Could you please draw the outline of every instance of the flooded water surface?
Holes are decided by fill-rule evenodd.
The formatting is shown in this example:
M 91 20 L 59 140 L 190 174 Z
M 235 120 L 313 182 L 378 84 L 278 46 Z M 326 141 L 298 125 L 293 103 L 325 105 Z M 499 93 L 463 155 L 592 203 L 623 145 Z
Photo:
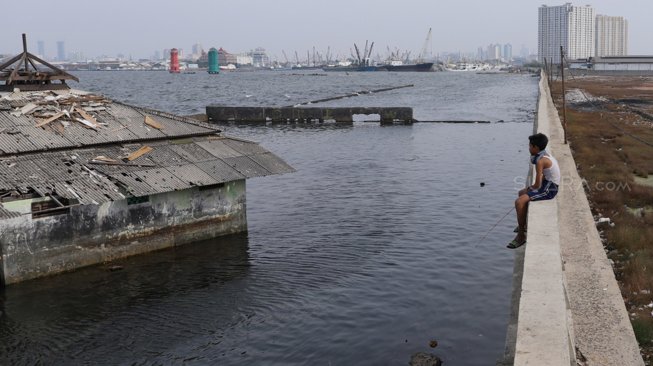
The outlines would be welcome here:
M 415 87 L 329 102 L 329 106 L 413 106 L 416 120 L 469 119 L 493 121 L 491 124 L 422 124 L 382 127 L 375 123 L 356 123 L 347 126 L 310 124 L 261 126 L 223 126 L 226 134 L 257 141 L 296 168 L 297 173 L 253 179 L 247 182 L 248 232 L 118 261 L 6 288 L 0 304 L 0 365 L 43 364 L 336 365 L 406 365 L 415 352 L 434 352 L 448 365 L 490 365 L 501 357 L 510 309 L 513 253 L 504 246 L 512 237 L 513 213 L 481 243 L 480 238 L 511 208 L 519 179 L 528 171 L 527 143 L 537 96 L 537 79 L 525 76 L 442 73 L 375 73 L 314 75 L 283 72 L 173 75 L 163 72 L 80 72 L 80 89 L 99 92 L 128 103 L 181 114 L 200 113 L 207 104 L 240 105 L 285 105 L 358 91 L 409 84 Z M 429 348 L 430 340 L 438 340 L 438 348 Z

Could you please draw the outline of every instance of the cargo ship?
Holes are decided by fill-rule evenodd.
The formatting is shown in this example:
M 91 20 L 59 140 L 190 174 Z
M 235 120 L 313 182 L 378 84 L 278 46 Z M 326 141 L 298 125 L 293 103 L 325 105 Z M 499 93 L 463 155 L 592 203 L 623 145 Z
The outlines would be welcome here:
M 433 71 L 433 67 L 434 63 L 432 62 L 423 62 L 425 63 L 407 64 L 391 64 L 381 66 L 385 70 L 393 72 L 426 72 Z

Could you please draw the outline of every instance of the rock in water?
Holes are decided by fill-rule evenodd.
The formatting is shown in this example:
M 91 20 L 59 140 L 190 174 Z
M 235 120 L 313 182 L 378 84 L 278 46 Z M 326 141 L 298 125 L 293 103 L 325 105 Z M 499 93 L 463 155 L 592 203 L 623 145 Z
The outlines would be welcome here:
M 411 355 L 411 360 L 409 365 L 414 366 L 442 366 L 442 360 L 438 357 L 432 354 L 421 352 Z

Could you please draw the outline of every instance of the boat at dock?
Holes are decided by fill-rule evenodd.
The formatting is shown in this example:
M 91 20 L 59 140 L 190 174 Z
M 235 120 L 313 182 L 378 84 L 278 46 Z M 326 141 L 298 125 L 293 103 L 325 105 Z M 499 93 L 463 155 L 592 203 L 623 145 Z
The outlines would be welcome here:
M 390 64 L 382 66 L 386 71 L 397 72 L 426 72 L 433 71 L 433 67 L 434 63 L 432 62 L 423 62 L 425 63 L 407 64 Z

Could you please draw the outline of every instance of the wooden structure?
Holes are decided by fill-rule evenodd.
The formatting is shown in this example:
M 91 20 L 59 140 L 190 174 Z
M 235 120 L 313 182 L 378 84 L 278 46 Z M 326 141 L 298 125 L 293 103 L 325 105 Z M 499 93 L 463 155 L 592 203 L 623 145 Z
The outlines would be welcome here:
M 23 91 L 69 89 L 66 84 L 66 80 L 74 80 L 79 82 L 78 78 L 51 64 L 28 52 L 27 49 L 26 34 L 22 34 L 23 48 L 23 52 L 0 65 L 0 81 L 4 81 L 5 85 L 0 85 L 0 91 L 13 91 L 13 89 L 18 88 Z M 37 68 L 37 64 L 43 65 L 41 69 Z M 59 83 L 52 83 L 55 81 L 59 81 Z

